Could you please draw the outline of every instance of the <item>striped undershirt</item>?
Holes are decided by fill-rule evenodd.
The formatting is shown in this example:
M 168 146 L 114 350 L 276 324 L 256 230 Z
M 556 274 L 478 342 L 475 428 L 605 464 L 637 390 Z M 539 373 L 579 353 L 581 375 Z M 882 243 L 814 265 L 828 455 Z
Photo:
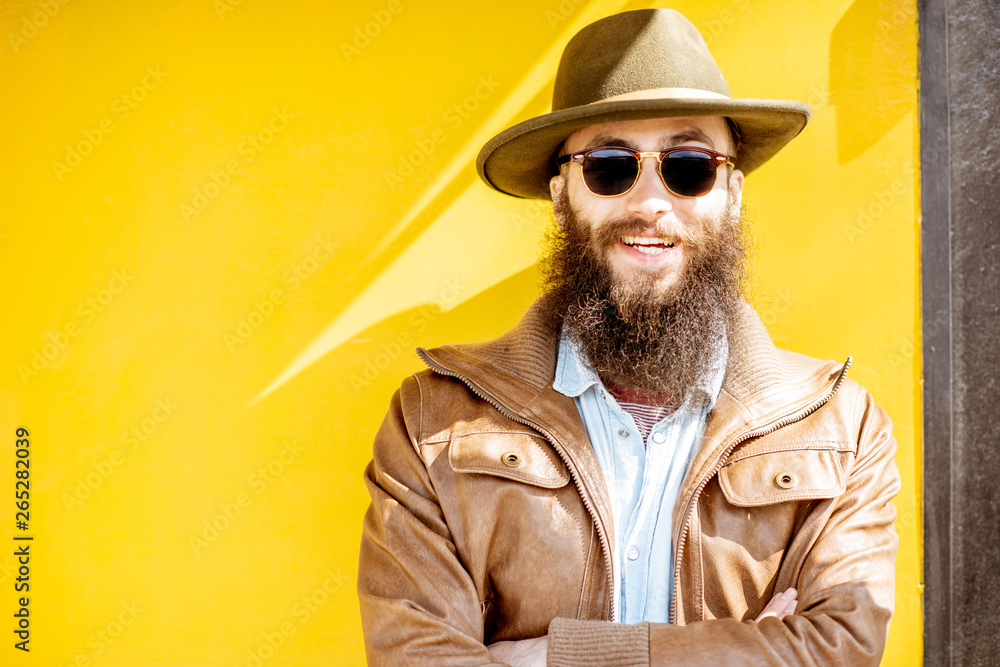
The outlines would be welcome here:
M 648 392 L 628 388 L 609 382 L 605 382 L 606 389 L 615 399 L 621 408 L 631 415 L 644 440 L 648 439 L 650 432 L 655 425 L 670 414 L 674 410 L 669 396 L 665 394 Z

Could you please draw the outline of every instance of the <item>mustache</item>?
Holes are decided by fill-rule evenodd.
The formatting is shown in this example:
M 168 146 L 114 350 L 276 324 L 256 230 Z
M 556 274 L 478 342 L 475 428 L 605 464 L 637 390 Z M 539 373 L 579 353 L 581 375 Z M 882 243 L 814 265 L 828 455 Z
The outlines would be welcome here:
M 592 240 L 597 247 L 607 247 L 617 243 L 622 236 L 639 236 L 652 229 L 655 236 L 675 243 L 680 242 L 687 245 L 698 247 L 704 244 L 707 235 L 705 224 L 700 221 L 690 224 L 683 223 L 671 216 L 660 220 L 653 224 L 633 216 L 620 216 L 606 221 L 593 231 Z

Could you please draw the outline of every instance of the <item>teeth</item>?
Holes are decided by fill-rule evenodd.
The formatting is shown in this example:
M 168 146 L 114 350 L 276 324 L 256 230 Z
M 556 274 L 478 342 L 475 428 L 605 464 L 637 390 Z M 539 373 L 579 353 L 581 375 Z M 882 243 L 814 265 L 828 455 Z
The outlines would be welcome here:
M 662 237 L 646 237 L 622 236 L 620 238 L 622 242 L 647 255 L 656 255 L 661 254 L 675 245 L 675 242 Z M 653 247 L 655 246 L 667 246 L 665 247 Z
M 667 251 L 667 248 L 660 248 L 644 246 L 632 246 L 637 250 L 645 254 L 650 255 L 657 255 Z

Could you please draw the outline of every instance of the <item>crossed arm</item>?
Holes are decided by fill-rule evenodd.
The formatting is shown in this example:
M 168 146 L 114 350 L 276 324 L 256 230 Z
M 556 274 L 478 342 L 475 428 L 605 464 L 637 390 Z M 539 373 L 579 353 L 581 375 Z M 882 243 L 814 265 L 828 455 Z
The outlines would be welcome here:
M 512 667 L 546 667 L 548 638 L 546 636 L 527 640 L 499 642 L 488 646 L 491 659 L 496 662 L 508 664 Z M 781 620 L 786 616 L 793 613 L 797 605 L 797 593 L 794 588 L 790 588 L 774 596 L 754 621 L 759 622 L 766 618 L 773 617 Z

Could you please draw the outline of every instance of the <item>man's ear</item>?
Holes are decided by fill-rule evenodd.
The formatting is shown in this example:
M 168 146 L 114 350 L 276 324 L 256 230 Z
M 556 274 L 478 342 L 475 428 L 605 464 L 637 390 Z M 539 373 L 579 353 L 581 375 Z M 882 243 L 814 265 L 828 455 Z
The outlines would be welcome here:
M 730 193 L 737 206 L 741 206 L 742 198 L 742 193 L 744 181 L 744 173 L 738 169 L 734 169 L 729 179 L 729 187 Z
M 561 174 L 559 173 L 551 177 L 549 183 L 550 193 L 553 203 L 559 200 L 565 187 L 565 180 Z M 561 230 L 565 231 L 563 224 L 562 216 L 555 216 L 557 224 Z

